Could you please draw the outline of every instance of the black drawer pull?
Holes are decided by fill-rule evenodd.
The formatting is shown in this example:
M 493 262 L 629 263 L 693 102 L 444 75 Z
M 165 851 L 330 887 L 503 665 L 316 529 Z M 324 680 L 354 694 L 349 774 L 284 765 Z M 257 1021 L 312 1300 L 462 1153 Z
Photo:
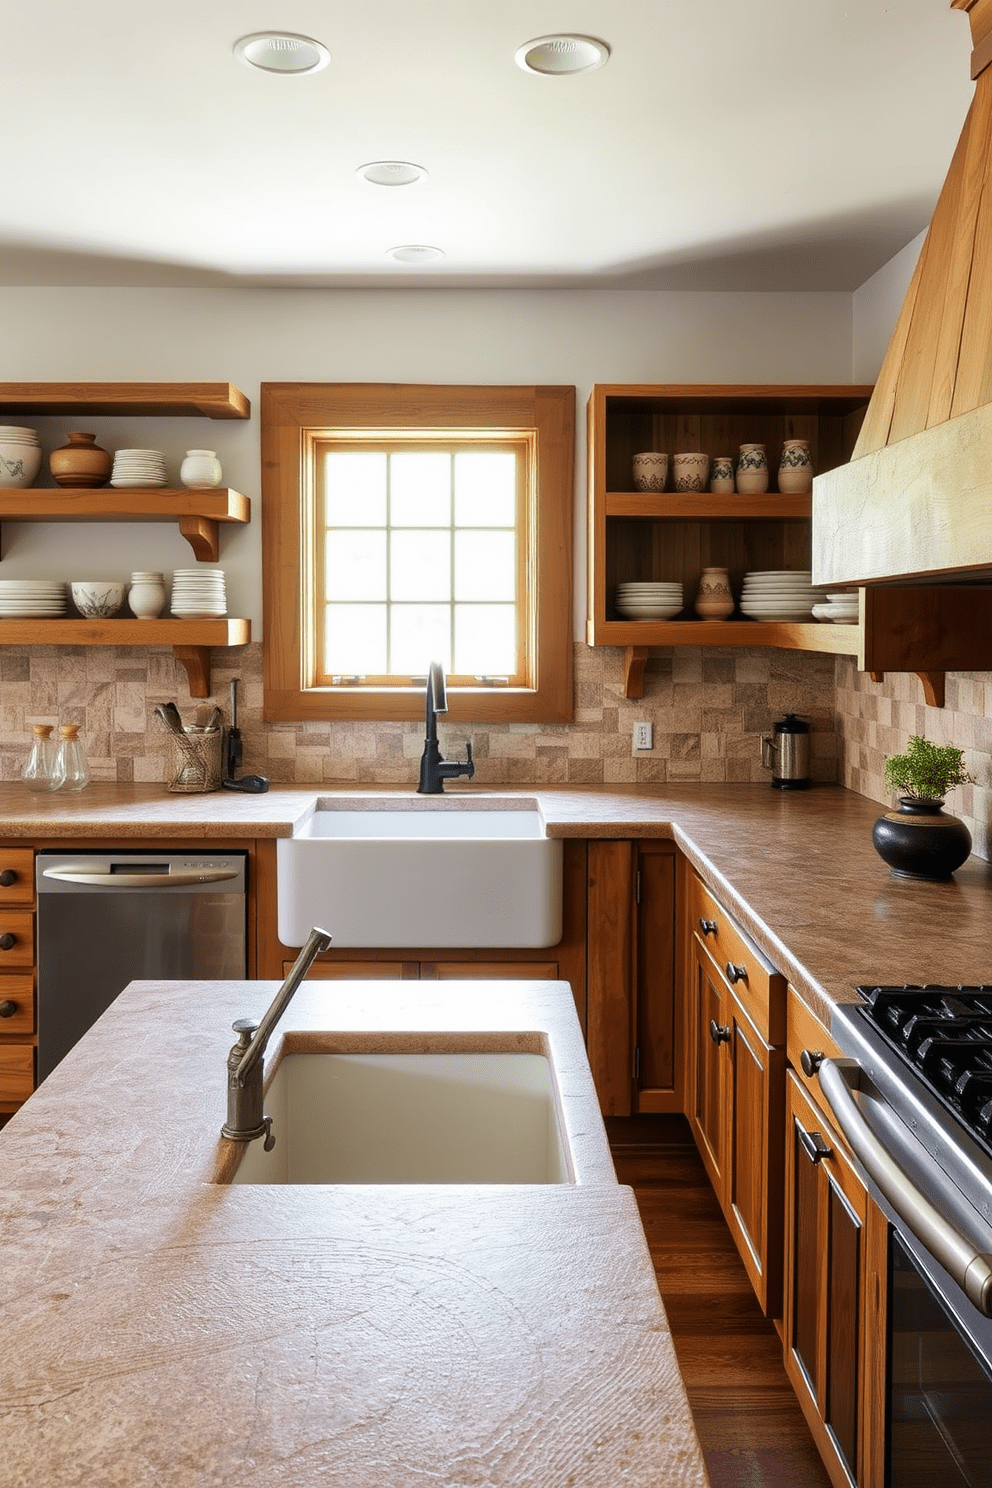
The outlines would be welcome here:
M 705 937 L 711 934 L 715 936 L 718 932 L 718 926 L 716 921 L 704 918 L 699 918 L 699 926 L 703 936 Z
M 0 1003 L 0 1018 L 8 1018 L 13 1016 L 18 1010 L 18 1004 L 10 1000 L 6 1000 Z
M 18 881 L 18 875 L 15 870 L 7 868 L 0 871 L 0 886 L 5 887 L 10 887 Z
M 817 1132 L 808 1132 L 798 1125 L 797 1132 L 799 1142 L 811 1163 L 816 1164 L 823 1160 L 832 1156 L 832 1150 L 824 1141 L 821 1134 Z
M 725 974 L 728 980 L 731 984 L 735 984 L 740 981 L 748 981 L 746 966 L 728 962 L 725 969 Z
M 813 1077 L 818 1071 L 824 1057 L 822 1052 L 805 1049 L 801 1051 L 800 1060 L 802 1072 L 809 1078 Z
M 716 1044 L 730 1041 L 730 1028 L 727 1026 L 721 1026 L 717 1024 L 715 1020 L 711 1019 L 709 1026 L 709 1033 L 711 1040 Z
M 12 932 L 5 932 L 0 935 L 0 950 L 9 950 L 17 944 L 17 938 Z

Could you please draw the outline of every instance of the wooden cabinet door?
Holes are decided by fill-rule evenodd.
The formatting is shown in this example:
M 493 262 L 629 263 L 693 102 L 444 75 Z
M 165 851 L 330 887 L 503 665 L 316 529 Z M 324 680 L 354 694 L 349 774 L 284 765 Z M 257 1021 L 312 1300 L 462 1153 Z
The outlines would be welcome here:
M 632 997 L 634 909 L 635 844 L 629 841 L 591 840 L 588 845 L 587 911 L 587 1052 L 603 1115 L 630 1116 L 632 1108 L 634 1047 Z
M 754 1027 L 733 995 L 727 998 L 730 1066 L 726 1099 L 728 1123 L 724 1205 L 725 1214 L 761 1306 L 768 1316 L 779 1316 L 781 1295 L 782 1227 L 782 1144 L 785 1052 L 783 1047 L 769 1047 Z
M 694 941 L 690 960 L 689 999 L 690 1069 L 687 1113 L 695 1139 L 712 1184 L 722 1205 L 725 1191 L 726 1105 L 730 1075 L 729 1044 L 731 1031 L 726 1020 L 728 994 L 724 983 L 707 955 Z
M 787 1081 L 786 1218 L 784 1337 L 786 1368 L 833 1483 L 839 1488 L 882 1488 L 885 1448 L 881 1437 L 884 1362 L 887 1226 L 881 1211 L 873 1203 L 836 1135 L 790 1071 Z
M 681 1112 L 683 1099 L 681 1076 L 685 1062 L 676 1058 L 675 901 L 676 858 L 674 843 L 661 840 L 639 842 L 636 865 L 636 932 L 634 982 L 635 1102 L 637 1113 Z

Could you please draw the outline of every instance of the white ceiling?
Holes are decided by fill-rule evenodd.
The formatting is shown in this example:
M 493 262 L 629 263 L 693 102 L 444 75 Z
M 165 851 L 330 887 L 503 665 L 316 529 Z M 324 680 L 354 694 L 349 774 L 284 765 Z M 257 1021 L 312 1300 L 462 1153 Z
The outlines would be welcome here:
M 0 199 L 0 284 L 228 284 L 750 289 L 854 289 L 927 224 L 971 98 L 968 19 L 945 0 L 497 0 L 169 0 L 7 0 L 0 17 L 5 182 Z M 549 78 L 526 74 L 513 63 L 515 49 L 530 38 L 563 31 L 603 37 L 613 51 L 608 66 L 582 76 Z M 332 53 L 325 70 L 296 78 L 260 73 L 233 59 L 236 38 L 270 28 L 319 38 Z M 429 181 L 409 188 L 376 188 L 356 179 L 356 168 L 375 159 L 406 159 L 427 167 Z M 403 266 L 385 257 L 387 248 L 408 243 L 437 245 L 447 256 L 430 266 Z

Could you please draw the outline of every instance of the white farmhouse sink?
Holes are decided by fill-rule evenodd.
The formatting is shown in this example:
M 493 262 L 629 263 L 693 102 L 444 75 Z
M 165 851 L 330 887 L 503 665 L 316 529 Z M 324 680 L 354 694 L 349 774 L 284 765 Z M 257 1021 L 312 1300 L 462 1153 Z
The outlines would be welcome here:
M 277 843 L 278 938 L 287 946 L 301 946 L 315 924 L 328 930 L 336 947 L 547 947 L 560 941 L 562 921 L 562 841 L 548 838 L 537 802 L 523 798 L 374 798 L 357 810 L 352 802 L 318 799 L 315 810 L 290 837 Z
M 549 1062 L 543 1055 L 531 1053 L 286 1053 L 269 1084 L 264 1111 L 273 1118 L 274 1149 L 266 1154 L 261 1138 L 247 1145 L 233 1184 L 555 1184 L 572 1182 L 560 1131 Z

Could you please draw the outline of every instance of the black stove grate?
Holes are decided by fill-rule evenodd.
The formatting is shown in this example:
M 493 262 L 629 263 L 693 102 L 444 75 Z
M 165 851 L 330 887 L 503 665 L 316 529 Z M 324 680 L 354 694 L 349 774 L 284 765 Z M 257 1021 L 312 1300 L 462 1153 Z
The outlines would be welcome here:
M 858 1012 L 877 1029 L 886 1042 L 992 1156 L 992 985 L 963 986 L 909 985 L 899 986 L 858 986 L 863 1003 Z

